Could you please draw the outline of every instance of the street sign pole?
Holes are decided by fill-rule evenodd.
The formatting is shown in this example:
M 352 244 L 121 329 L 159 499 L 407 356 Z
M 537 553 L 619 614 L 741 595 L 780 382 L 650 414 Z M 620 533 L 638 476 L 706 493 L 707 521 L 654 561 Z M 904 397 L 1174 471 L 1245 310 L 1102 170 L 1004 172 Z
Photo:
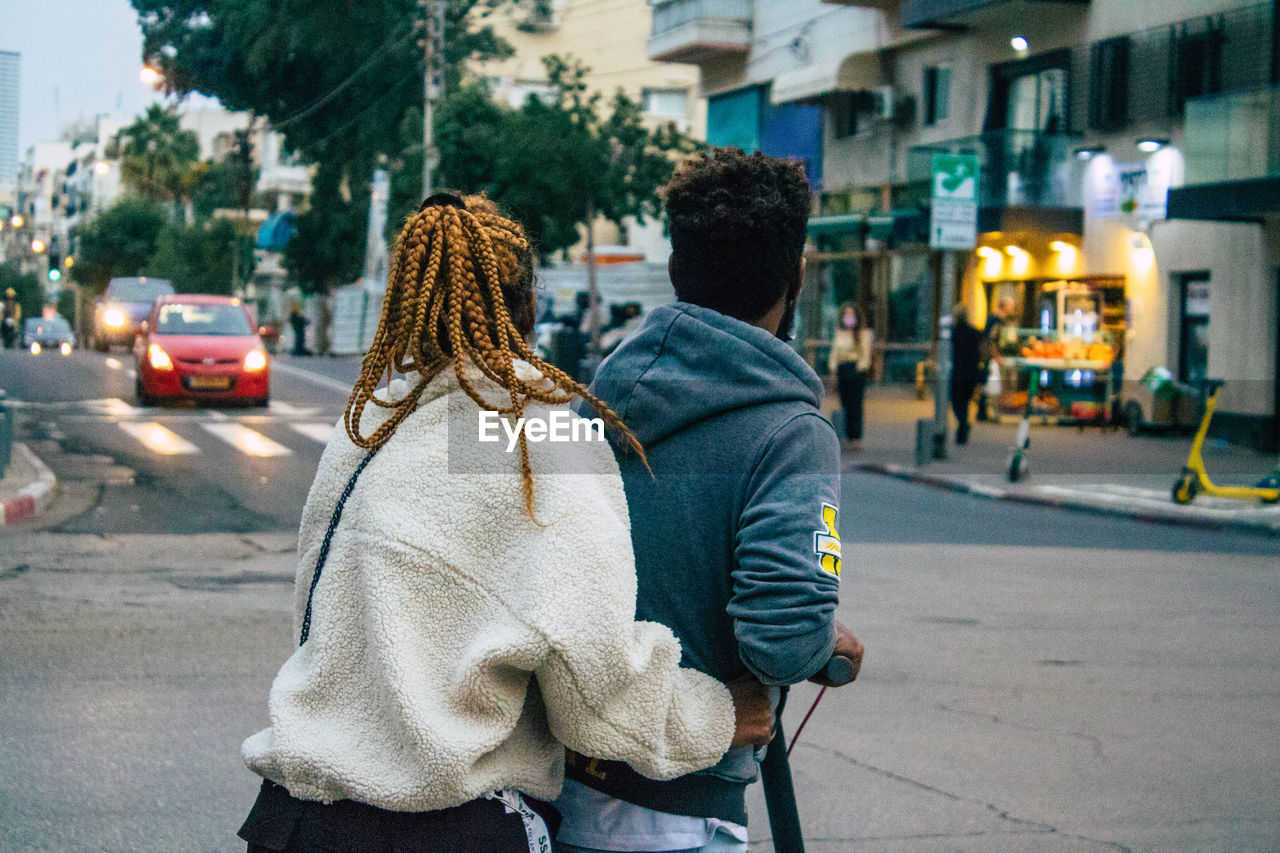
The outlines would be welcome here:
M 941 250 L 940 259 L 937 349 L 935 360 L 935 410 L 932 427 L 925 420 L 918 424 L 918 431 L 932 430 L 932 457 L 938 459 L 947 459 L 948 408 L 951 371 L 952 309 L 956 287 L 955 274 L 958 250 L 970 251 L 976 246 L 979 175 L 979 164 L 976 155 L 933 154 L 931 183 L 930 248 Z M 917 432 L 917 461 L 921 457 L 923 432 Z
M 952 325 L 951 306 L 954 299 L 955 267 L 955 251 L 945 250 L 941 255 L 938 331 L 938 346 L 936 360 L 936 373 L 933 455 L 935 459 L 946 459 L 948 443 L 948 406 L 951 369 L 951 355 Z

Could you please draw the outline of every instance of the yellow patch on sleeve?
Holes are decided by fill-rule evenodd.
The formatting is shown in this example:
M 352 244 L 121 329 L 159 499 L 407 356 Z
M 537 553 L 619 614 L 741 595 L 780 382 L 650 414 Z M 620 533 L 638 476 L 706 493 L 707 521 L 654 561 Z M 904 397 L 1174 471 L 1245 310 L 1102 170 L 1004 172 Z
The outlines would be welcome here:
M 823 502 L 822 507 L 822 522 L 823 528 L 814 532 L 814 552 L 819 557 L 821 568 L 825 571 L 839 578 L 841 571 L 841 551 L 839 534 L 837 528 L 838 508 Z

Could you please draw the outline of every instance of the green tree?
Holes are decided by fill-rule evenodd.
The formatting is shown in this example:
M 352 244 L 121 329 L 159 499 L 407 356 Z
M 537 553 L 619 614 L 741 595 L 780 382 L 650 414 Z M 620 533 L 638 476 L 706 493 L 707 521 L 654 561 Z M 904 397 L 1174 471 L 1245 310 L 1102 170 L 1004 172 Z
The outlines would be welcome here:
M 187 199 L 193 186 L 194 175 L 193 169 L 199 158 L 199 140 L 193 132 L 181 129 L 177 114 L 158 104 L 151 104 L 143 116 L 120 131 L 121 147 L 121 167 L 124 180 L 147 198 L 166 201 L 179 202 Z
M 369 183 L 373 166 L 386 156 L 399 185 L 389 217 L 394 224 L 420 202 L 422 69 L 421 33 L 414 25 L 421 12 L 416 0 L 317 0 L 284 8 L 275 0 L 211 3 L 206 0 L 131 0 L 142 26 L 144 59 L 158 63 L 167 89 L 181 94 L 196 91 L 216 97 L 229 109 L 252 111 L 285 135 L 286 147 L 318 163 L 317 188 L 297 224 L 297 246 L 285 258 L 305 289 L 315 292 L 332 281 L 353 278 L 363 257 Z M 465 62 L 510 55 L 512 49 L 483 22 L 486 15 L 505 3 L 530 6 L 545 12 L 546 0 L 447 0 L 444 54 L 447 88 L 458 86 Z M 318 252 L 332 262 L 328 268 L 309 262 Z M 330 240 L 353 238 L 348 245 L 329 245 Z M 418 187 L 408 188 L 416 171 Z
M 169 220 L 164 210 L 157 202 L 137 197 L 125 197 L 89 222 L 75 229 L 73 236 L 77 246 L 76 263 L 72 270 L 74 280 L 95 293 L 102 293 L 110 277 L 139 275 L 155 253 L 158 236 Z
M 40 317 L 44 301 L 44 293 L 39 279 L 35 273 L 22 273 L 16 261 L 9 261 L 0 265 L 0 297 L 11 287 L 15 292 L 23 320 L 32 317 Z
M 593 351 L 599 351 L 600 311 L 594 254 L 594 222 L 601 216 L 621 227 L 632 215 L 641 223 L 660 212 L 659 188 L 670 178 L 677 155 L 694 149 L 695 143 L 669 126 L 651 129 L 644 124 L 642 108 L 619 90 L 604 108 L 601 93 L 589 91 L 585 80 L 588 69 L 579 60 L 551 55 L 542 59 L 555 97 L 531 97 L 517 110 L 476 104 L 481 92 L 464 88 L 450 98 L 443 112 L 440 140 L 446 182 L 466 191 L 484 190 L 522 222 L 543 258 L 576 245 L 585 230 L 587 249 L 587 272 Z
M 144 274 L 171 280 L 177 292 L 232 295 L 234 291 L 233 273 L 237 271 L 237 262 L 234 255 L 240 243 L 234 223 L 226 219 L 216 218 L 189 226 L 173 223 L 167 224 L 158 235 L 155 251 L 144 267 Z M 243 256 L 239 260 L 239 274 L 242 280 L 247 277 L 251 269 Z M 248 263 L 252 263 L 251 254 Z

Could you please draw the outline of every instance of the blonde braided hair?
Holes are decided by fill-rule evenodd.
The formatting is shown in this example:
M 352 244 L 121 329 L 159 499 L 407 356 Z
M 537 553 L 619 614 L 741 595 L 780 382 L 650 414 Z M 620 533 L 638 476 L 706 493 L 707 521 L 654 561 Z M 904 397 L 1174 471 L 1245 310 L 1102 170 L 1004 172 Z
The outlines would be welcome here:
M 537 357 L 511 317 L 510 306 L 528 306 L 533 286 L 533 250 L 520 225 L 500 215 L 496 206 L 484 196 L 459 197 L 443 194 L 434 196 L 406 221 L 398 239 L 379 324 L 343 416 L 346 431 L 353 444 L 373 451 L 383 446 L 399 426 L 417 407 L 420 394 L 430 380 L 451 366 L 461 388 L 480 408 L 518 419 L 530 401 L 560 404 L 582 397 L 648 466 L 641 444 L 617 414 L 563 371 Z M 385 377 L 417 371 L 421 378 L 409 394 L 397 400 L 381 401 L 373 395 Z M 468 362 L 506 391 L 510 405 L 497 406 L 484 398 L 466 376 Z M 523 493 L 527 511 L 533 518 L 533 479 L 524 431 L 519 433 Z M 367 436 L 361 434 L 360 424 L 366 405 L 393 409 L 391 416 Z M 525 360 L 543 377 L 532 383 L 517 376 L 516 360 Z

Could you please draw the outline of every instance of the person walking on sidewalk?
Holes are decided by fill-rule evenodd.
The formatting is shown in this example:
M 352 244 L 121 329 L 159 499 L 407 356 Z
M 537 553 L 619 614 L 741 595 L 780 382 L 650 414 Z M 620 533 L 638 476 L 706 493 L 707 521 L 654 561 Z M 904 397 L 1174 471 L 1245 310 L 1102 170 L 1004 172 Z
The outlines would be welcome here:
M 647 452 L 647 461 L 625 442 L 614 441 L 630 514 L 638 580 L 637 617 L 669 625 L 684 647 L 687 664 L 727 684 L 747 676 L 782 687 L 820 674 L 834 651 L 860 664 L 863 646 L 835 618 L 841 564 L 837 520 L 840 490 L 839 440 L 819 409 L 823 382 L 787 342 L 804 271 L 803 248 L 811 194 L 801 165 L 722 147 L 690 159 L 670 181 L 666 198 L 673 252 L 668 267 L 678 302 L 655 309 L 600 367 L 591 391 L 624 416 Z M 747 847 L 745 793 L 759 773 L 754 749 L 733 749 L 712 769 L 659 783 L 588 752 L 569 763 L 564 791 L 557 803 L 564 816 L 556 851 L 745 851 Z
M 842 442 L 845 449 L 856 452 L 862 450 L 864 397 L 867 378 L 871 369 L 873 333 L 864 320 L 863 312 L 854 302 L 847 302 L 840 306 L 837 327 L 834 333 L 828 361 L 828 369 L 835 378 L 843 412 L 845 435 Z
M 768 690 L 746 679 L 727 687 L 695 669 L 680 667 L 682 649 L 669 628 L 634 620 L 636 579 L 622 482 L 607 442 L 520 442 L 515 453 L 475 432 L 487 415 L 558 422 L 572 399 L 580 399 L 643 459 L 636 437 L 609 407 L 532 352 L 526 342 L 534 320 L 533 253 L 522 229 L 483 198 L 438 194 L 408 219 L 400 236 L 380 322 L 337 434 L 329 441 L 302 514 L 294 618 L 299 647 L 278 672 L 269 697 L 270 727 L 246 739 L 241 750 L 248 767 L 264 778 L 260 795 L 239 834 L 253 851 L 398 850 L 498 853 L 549 849 L 556 816 L 547 803 L 561 792 L 566 747 L 623 762 L 652 778 L 670 778 L 715 764 L 731 748 L 767 742 L 772 721 Z
M 958 445 L 966 445 L 969 434 L 969 408 L 979 381 L 980 371 L 980 353 L 982 333 L 969 323 L 967 308 L 958 302 L 953 308 L 952 317 L 953 322 L 951 343 L 952 349 L 952 363 L 950 393 L 951 406 L 958 423 L 955 439 Z
M 989 313 L 983 330 L 980 344 L 979 381 L 981 388 L 978 397 L 976 420 L 983 422 L 990 420 L 990 413 L 995 407 L 995 401 L 990 400 L 987 391 L 988 384 L 999 387 L 1002 383 L 993 381 L 988 383 L 992 364 L 996 364 L 998 371 L 1000 366 L 999 345 L 1005 326 L 1013 321 L 1015 303 L 1012 297 L 1006 296 L 1000 299 L 997 307 Z

